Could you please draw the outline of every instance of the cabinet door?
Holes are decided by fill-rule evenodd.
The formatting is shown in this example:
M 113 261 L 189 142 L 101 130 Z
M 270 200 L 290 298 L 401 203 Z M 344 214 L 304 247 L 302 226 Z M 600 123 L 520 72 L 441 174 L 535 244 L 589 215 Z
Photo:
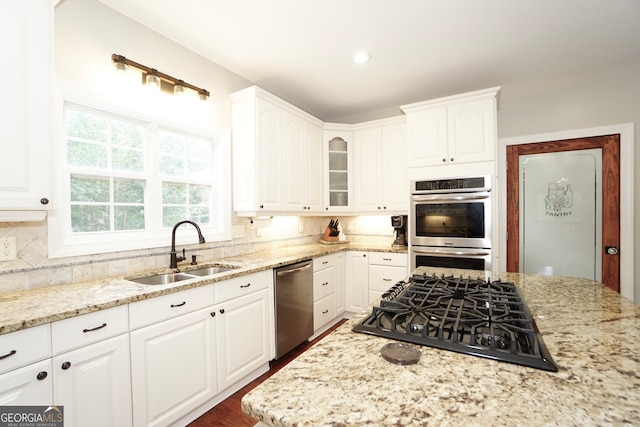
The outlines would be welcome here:
M 197 311 L 131 332 L 131 365 L 134 425 L 156 426 L 167 425 L 184 416 L 215 396 L 217 392 L 216 369 L 216 336 L 215 319 L 212 315 L 213 308 Z
M 305 212 L 322 212 L 323 208 L 324 192 L 323 178 L 324 174 L 323 151 L 322 130 L 320 127 L 307 122 L 305 128 L 305 150 L 306 174 L 304 175 L 306 192 Z
M 53 59 L 53 6 L 50 0 L 13 1 L 0 1 L 0 48 L 7 61 L 0 69 L 0 81 L 4 82 L 3 93 L 0 103 L 0 152 L 0 209 L 15 210 L 49 210 L 48 200 L 51 196 L 50 140 L 52 132 L 51 128 Z
M 132 425 L 131 383 L 130 378 L 128 333 L 53 357 L 54 393 L 54 404 L 64 406 L 65 418 L 65 426 L 128 426 Z
M 407 128 L 405 123 L 385 125 L 382 128 L 382 182 L 383 206 L 386 210 L 407 212 L 409 208 L 410 188 L 408 176 L 407 153 Z
M 302 211 L 305 206 L 305 181 L 304 177 L 306 173 L 305 132 L 305 123 L 303 119 L 286 111 L 283 114 L 283 149 L 279 156 L 284 157 L 283 167 L 284 209 L 288 211 Z
M 365 308 L 368 304 L 368 261 L 367 252 L 357 251 L 347 251 L 347 269 L 346 292 L 346 310 L 352 312 L 358 312 Z
M 483 99 L 475 101 L 449 105 L 448 109 L 449 125 L 448 129 L 449 139 L 449 162 L 464 163 L 494 160 L 496 147 L 495 99 Z
M 383 179 L 382 174 L 382 135 L 380 126 L 375 128 L 360 130 L 354 132 L 354 177 L 355 211 L 370 212 L 385 210 L 382 201 L 382 191 L 381 184 Z
M 23 367 L 0 375 L 0 406 L 37 405 L 48 405 L 53 404 L 51 358 L 46 360 Z
M 368 302 L 371 303 L 377 299 L 380 298 L 383 293 L 390 289 L 393 285 L 407 277 L 407 268 L 405 267 L 377 265 L 369 265 L 369 287 Z
M 339 315 L 343 313 L 346 309 L 346 256 L 345 252 L 340 252 L 335 254 L 336 286 L 335 284 L 336 306 L 336 314 Z
M 448 140 L 447 110 L 446 106 L 441 106 L 407 114 L 408 156 L 408 167 L 418 167 L 440 165 L 448 163 Z
M 282 120 L 282 110 L 277 106 L 258 98 L 256 106 L 257 123 L 256 127 L 257 151 L 257 159 L 259 170 L 257 177 L 258 195 L 258 211 L 278 211 L 282 209 L 281 185 L 282 181 L 281 170 L 284 163 L 281 144 Z
M 352 165 L 353 146 L 352 139 L 352 133 L 345 131 L 325 131 L 323 134 L 323 145 L 325 152 L 325 178 L 324 190 L 325 194 L 324 201 L 325 211 L 330 212 L 349 212 L 353 210 Z
M 216 320 L 216 325 L 219 342 L 217 349 L 218 367 L 218 388 L 222 391 L 253 371 L 268 363 L 270 354 L 270 345 L 273 338 L 269 331 L 269 292 L 265 289 L 215 306 Z

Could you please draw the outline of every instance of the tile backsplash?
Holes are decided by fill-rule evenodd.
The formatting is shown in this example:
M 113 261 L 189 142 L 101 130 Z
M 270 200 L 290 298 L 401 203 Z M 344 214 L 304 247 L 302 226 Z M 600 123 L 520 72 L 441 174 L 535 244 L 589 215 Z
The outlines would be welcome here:
M 168 267 L 170 246 L 133 251 L 115 252 L 102 254 L 53 259 L 48 258 L 47 241 L 47 220 L 39 222 L 0 223 L 0 237 L 16 237 L 17 259 L 9 261 L 0 261 L 0 293 L 4 293 L 49 286 L 95 280 L 159 269 Z M 248 218 L 234 217 L 234 226 L 244 227 L 244 237 L 230 241 L 206 243 L 202 245 L 184 246 L 188 252 L 202 256 L 197 262 L 212 262 L 227 257 L 276 249 L 284 247 L 312 243 L 317 241 L 331 218 L 325 217 L 275 217 L 271 220 L 261 224 L 252 224 Z M 383 243 L 393 241 L 393 231 L 389 216 L 360 216 L 358 217 L 338 217 L 348 240 L 353 242 L 375 239 Z

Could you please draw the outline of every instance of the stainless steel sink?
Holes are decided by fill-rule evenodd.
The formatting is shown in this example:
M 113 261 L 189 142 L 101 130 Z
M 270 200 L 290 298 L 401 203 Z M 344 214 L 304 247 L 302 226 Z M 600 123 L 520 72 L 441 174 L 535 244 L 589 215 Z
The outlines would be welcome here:
M 198 276 L 200 277 L 214 275 L 235 269 L 233 267 L 217 266 L 211 266 L 209 267 L 205 267 L 193 270 L 184 271 L 186 274 Z
M 196 278 L 197 276 L 188 274 L 180 273 L 168 273 L 162 274 L 155 275 L 134 279 L 128 279 L 131 281 L 142 284 L 151 285 L 160 285 L 169 284 Z

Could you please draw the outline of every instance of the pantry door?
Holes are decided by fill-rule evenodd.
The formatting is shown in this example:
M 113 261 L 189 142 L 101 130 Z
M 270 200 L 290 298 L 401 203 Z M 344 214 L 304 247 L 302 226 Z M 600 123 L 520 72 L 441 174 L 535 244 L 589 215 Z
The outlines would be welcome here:
M 562 264 L 577 252 L 570 246 L 577 244 L 563 239 L 563 233 L 553 233 L 553 241 L 544 233 L 536 233 L 529 230 L 524 242 L 525 254 L 521 254 L 521 241 L 527 220 L 526 213 L 531 211 L 521 209 L 524 203 L 539 205 L 535 216 L 548 215 L 547 221 L 559 220 L 575 214 L 590 218 L 596 218 L 598 207 L 601 207 L 601 220 L 594 225 L 596 238 L 591 241 L 598 242 L 595 252 L 596 259 L 581 261 L 585 263 L 601 263 L 601 281 L 607 286 L 620 292 L 620 258 L 618 254 L 620 243 L 620 134 L 603 136 L 507 146 L 507 212 L 511 213 L 507 217 L 507 272 L 522 272 L 521 256 L 526 254 L 527 241 L 537 246 L 536 253 L 541 254 L 546 244 L 556 256 L 549 256 L 545 264 L 547 272 L 552 273 L 556 270 L 562 270 Z M 554 165 L 563 159 L 592 158 L 591 153 L 582 150 L 598 150 L 601 160 L 601 170 L 597 171 L 601 178 L 601 185 L 597 185 L 594 178 L 592 188 L 599 206 L 589 205 L 595 212 L 584 212 L 585 204 L 580 206 L 581 212 L 572 211 L 569 205 L 573 206 L 575 195 L 569 185 L 570 181 L 559 176 Z M 538 196 L 538 200 L 520 200 L 523 183 L 522 179 L 521 160 L 539 162 L 538 167 L 534 168 L 534 163 L 529 163 L 531 170 L 539 169 L 545 159 L 549 159 L 549 185 L 546 191 L 546 195 Z M 538 237 L 546 242 L 535 241 Z M 545 271 L 536 271 L 541 275 Z M 599 168 L 600 161 L 595 161 Z

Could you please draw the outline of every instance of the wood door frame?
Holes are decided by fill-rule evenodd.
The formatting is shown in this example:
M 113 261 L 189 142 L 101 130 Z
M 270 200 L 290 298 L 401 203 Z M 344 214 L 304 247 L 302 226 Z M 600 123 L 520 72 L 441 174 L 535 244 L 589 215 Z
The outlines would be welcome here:
M 634 249 L 634 140 L 635 131 L 633 122 L 614 125 L 554 132 L 550 133 L 525 135 L 499 139 L 497 174 L 497 183 L 495 189 L 495 207 L 498 213 L 494 229 L 494 249 L 497 245 L 496 264 L 500 271 L 506 271 L 506 249 L 507 245 L 506 230 L 506 146 L 511 145 L 551 141 L 610 134 L 619 134 L 621 154 L 620 167 L 620 217 L 622 233 L 620 239 L 620 272 L 621 294 L 633 302 L 635 290 L 636 302 L 640 301 L 640 287 L 634 290 L 634 268 L 635 264 Z
M 620 134 L 616 134 L 547 142 L 513 145 L 507 146 L 507 212 L 518 213 L 507 216 L 507 271 L 519 272 L 519 229 L 520 225 L 519 202 L 519 187 L 520 183 L 519 162 L 519 156 L 526 155 L 548 153 L 557 153 L 582 150 L 597 149 L 602 149 L 602 187 L 601 191 L 602 199 L 602 246 L 599 250 L 601 255 L 602 269 L 602 282 L 616 291 L 620 291 L 620 256 L 607 256 L 604 252 L 604 246 L 614 246 L 619 249 L 620 242 Z

